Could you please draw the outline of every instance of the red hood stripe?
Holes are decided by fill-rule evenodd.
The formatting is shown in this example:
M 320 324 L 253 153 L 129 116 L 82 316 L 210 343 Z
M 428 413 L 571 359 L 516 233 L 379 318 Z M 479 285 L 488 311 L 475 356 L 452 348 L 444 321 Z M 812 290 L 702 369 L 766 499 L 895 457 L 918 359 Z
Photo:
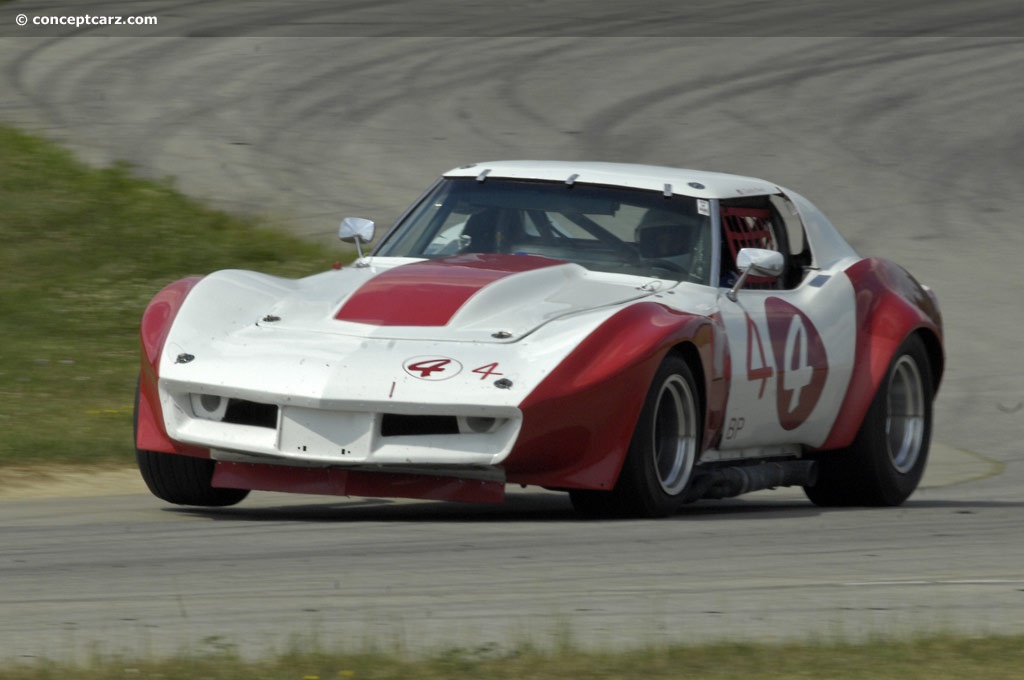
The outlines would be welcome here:
M 486 286 L 509 275 L 562 264 L 561 261 L 531 256 L 483 254 L 468 254 L 407 264 L 381 273 L 359 288 L 341 307 L 334 318 L 339 320 L 384 326 L 445 326 L 471 296 Z

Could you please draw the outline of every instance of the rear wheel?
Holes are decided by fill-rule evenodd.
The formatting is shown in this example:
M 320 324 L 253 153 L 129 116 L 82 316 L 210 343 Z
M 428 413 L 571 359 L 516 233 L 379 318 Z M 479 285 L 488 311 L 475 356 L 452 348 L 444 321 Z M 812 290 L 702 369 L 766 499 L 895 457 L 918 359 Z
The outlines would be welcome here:
M 818 481 L 814 486 L 805 487 L 806 496 L 817 505 L 826 506 L 854 505 L 863 506 L 896 506 L 901 504 L 914 492 L 921 480 L 927 461 L 932 425 L 932 404 L 934 395 L 929 361 L 923 343 L 919 337 L 911 335 L 898 350 L 852 445 L 846 450 L 826 453 L 820 458 Z
M 628 516 L 661 517 L 671 515 L 683 505 L 700 447 L 702 419 L 700 414 L 698 392 L 692 372 L 684 359 L 670 354 L 659 368 L 648 392 L 619 478 L 613 491 L 573 490 L 570 494 L 575 510 L 589 516 Z
M 173 504 L 213 507 L 229 506 L 239 503 L 249 494 L 249 490 L 220 488 L 213 487 L 211 483 L 215 465 L 213 460 L 189 456 L 136 449 L 136 459 L 141 475 L 147 486 L 156 497 Z M 139 392 L 137 387 L 135 403 L 135 430 L 137 435 Z

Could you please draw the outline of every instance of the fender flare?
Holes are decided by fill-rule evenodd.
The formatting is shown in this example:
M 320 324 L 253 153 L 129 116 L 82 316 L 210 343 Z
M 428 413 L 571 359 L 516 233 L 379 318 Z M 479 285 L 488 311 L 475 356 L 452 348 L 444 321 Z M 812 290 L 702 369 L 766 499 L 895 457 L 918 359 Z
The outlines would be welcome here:
M 203 277 L 194 276 L 181 279 L 166 286 L 151 299 L 143 314 L 140 325 L 141 360 L 137 403 L 135 417 L 136 424 L 135 445 L 137 449 L 210 458 L 209 449 L 182 444 L 169 438 L 165 428 L 158 390 L 159 366 L 164 347 L 172 325 L 186 298 Z
M 705 429 L 704 442 L 711 441 L 720 430 L 727 390 L 727 353 L 715 353 L 715 347 L 723 347 L 722 329 L 712 318 L 673 310 L 655 302 L 642 302 L 625 308 L 614 314 L 578 345 L 520 404 L 524 424 L 515 447 L 503 464 L 509 482 L 563 488 L 611 489 L 617 481 L 646 395 L 658 367 L 670 351 L 682 351 L 690 359 L 700 357 L 694 373 L 701 382 Z
M 935 295 L 919 283 L 905 270 L 890 261 L 878 258 L 867 258 L 854 264 L 844 271 L 855 289 L 856 311 L 856 344 L 853 371 L 840 410 L 840 415 L 820 450 L 841 449 L 851 444 L 898 349 L 909 336 L 916 333 L 921 335 L 929 356 L 934 388 L 938 388 L 944 368 L 942 318 Z

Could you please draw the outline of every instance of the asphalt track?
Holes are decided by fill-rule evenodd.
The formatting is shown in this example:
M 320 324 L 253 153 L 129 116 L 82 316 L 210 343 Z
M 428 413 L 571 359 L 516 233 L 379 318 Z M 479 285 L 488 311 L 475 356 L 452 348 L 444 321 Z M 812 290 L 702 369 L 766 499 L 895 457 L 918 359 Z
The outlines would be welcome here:
M 0 54 L 0 119 L 66 142 L 94 164 L 126 159 L 148 176 L 174 177 L 180 189 L 229 209 L 261 215 L 310 238 L 331 240 L 340 217 L 356 213 L 387 225 L 438 173 L 466 161 L 519 157 L 637 161 L 743 173 L 772 179 L 809 197 L 828 213 L 860 252 L 894 258 L 938 291 L 947 323 L 948 369 L 936 407 L 933 460 L 922 489 L 900 509 L 822 510 L 783 490 L 695 506 L 669 521 L 579 522 L 562 496 L 522 489 L 500 508 L 257 494 L 236 509 L 202 511 L 168 508 L 136 488 L 122 495 L 0 501 L 0 659 L 81 658 L 97 651 L 144 655 L 232 648 L 251 657 L 310 642 L 426 650 L 448 645 L 480 650 L 566 641 L 603 648 L 716 639 L 893 636 L 932 630 L 1024 633 L 1024 527 L 1022 517 L 1024 378 L 1021 344 L 1024 152 L 1024 45 L 1017 25 L 1005 30 L 1017 2 L 971 3 L 971 25 L 954 13 L 886 33 L 882 4 L 862 1 L 850 24 L 796 23 L 789 4 L 756 14 L 756 30 L 732 17 L 716 31 L 666 31 L 656 15 L 635 17 L 625 32 L 604 13 L 593 30 L 522 29 L 473 38 L 471 21 L 444 39 L 378 30 L 344 37 L 300 37 L 275 27 L 314 10 L 327 17 L 329 3 L 138 2 L 132 10 L 162 15 L 164 37 L 93 37 L 85 30 L 53 37 L 10 28 L 10 14 L 54 5 L 17 1 L 1 8 Z M 381 3 L 399 16 L 422 4 Z

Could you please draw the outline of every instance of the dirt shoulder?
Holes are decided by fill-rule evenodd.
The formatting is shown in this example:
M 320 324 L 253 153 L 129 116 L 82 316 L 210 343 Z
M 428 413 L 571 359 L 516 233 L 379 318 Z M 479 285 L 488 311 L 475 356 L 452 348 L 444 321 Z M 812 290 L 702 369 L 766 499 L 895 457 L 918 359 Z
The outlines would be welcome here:
M 148 490 L 135 467 L 96 468 L 68 466 L 34 467 L 0 467 L 0 501 L 58 497 L 65 498 L 144 493 Z

